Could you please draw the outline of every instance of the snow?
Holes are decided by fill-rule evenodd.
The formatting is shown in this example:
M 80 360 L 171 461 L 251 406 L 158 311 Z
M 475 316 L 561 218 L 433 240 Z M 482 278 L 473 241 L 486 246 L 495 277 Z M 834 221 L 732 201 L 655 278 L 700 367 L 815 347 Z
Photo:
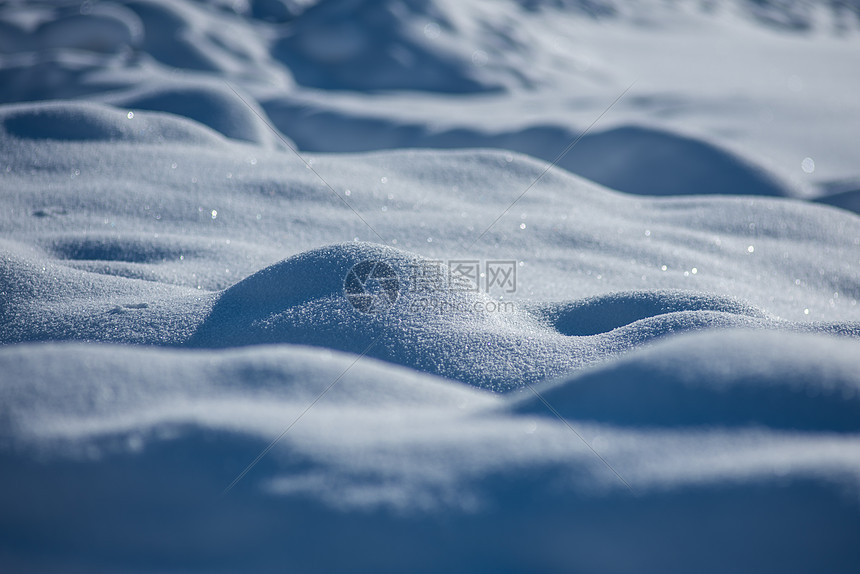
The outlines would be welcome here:
M 860 12 L 854 3 L 793 2 L 425 1 L 256 0 L 244 2 L 139 0 L 130 2 L 10 2 L 0 7 L 0 570 L 14 572 L 330 572 L 857 572 L 860 530 L 860 228 L 856 150 Z

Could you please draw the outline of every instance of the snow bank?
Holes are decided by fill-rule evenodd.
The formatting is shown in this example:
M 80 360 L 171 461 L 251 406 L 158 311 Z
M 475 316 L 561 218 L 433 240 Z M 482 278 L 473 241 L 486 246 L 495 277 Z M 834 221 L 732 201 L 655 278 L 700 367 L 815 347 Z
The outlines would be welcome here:
M 348 568 L 359 571 L 473 571 L 474 567 L 528 571 L 534 564 L 559 573 L 574 563 L 596 569 L 682 572 L 706 559 L 703 571 L 761 571 L 756 555 L 778 570 L 822 568 L 849 573 L 856 563 L 858 447 L 852 425 L 857 419 L 856 353 L 845 354 L 843 344 L 818 337 L 728 332 L 668 340 L 604 371 L 602 381 L 625 396 L 599 390 L 600 370 L 538 390 L 567 414 L 583 416 L 568 423 L 607 461 L 603 464 L 567 426 L 539 407 L 530 392 L 512 404 L 447 381 L 353 355 L 281 345 L 214 352 L 89 345 L 22 345 L 0 349 L 3 426 L 2 532 L 14 545 L 4 563 L 25 571 L 61 570 L 73 562 L 98 573 L 137 565 L 176 569 L 191 562 L 205 569 L 269 570 L 284 566 L 314 571 Z M 252 458 L 285 430 L 336 379 L 337 383 L 223 499 L 218 494 Z M 625 371 L 644 375 L 642 384 L 667 393 L 639 394 L 631 383 L 621 390 Z M 44 523 L 51 523 L 50 553 L 45 553 Z M 319 552 L 321 539 L 339 552 Z M 766 366 L 790 377 L 768 376 Z M 786 364 L 786 350 L 797 359 Z

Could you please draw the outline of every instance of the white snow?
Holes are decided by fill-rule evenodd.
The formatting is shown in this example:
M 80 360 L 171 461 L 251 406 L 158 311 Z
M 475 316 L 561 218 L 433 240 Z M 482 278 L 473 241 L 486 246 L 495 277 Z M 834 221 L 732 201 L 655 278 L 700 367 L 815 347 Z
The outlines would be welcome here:
M 0 12 L 0 570 L 12 572 L 857 572 L 860 567 L 860 230 L 856 142 L 860 119 L 860 8 L 853 2 L 471 0 L 465 1 L 141 0 L 108 2 L 8 2 Z

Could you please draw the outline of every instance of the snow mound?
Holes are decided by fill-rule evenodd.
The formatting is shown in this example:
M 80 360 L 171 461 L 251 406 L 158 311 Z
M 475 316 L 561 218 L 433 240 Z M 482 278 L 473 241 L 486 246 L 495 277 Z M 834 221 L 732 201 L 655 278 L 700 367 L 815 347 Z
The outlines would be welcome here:
M 186 86 L 172 85 L 138 89 L 105 97 L 104 101 L 118 107 L 131 110 L 148 110 L 173 114 L 196 121 L 207 126 L 229 138 L 251 142 L 268 147 L 283 146 L 266 122 L 264 112 L 256 106 L 252 107 L 247 103 L 253 99 L 246 97 L 242 99 L 224 84 L 205 85 L 199 82 Z
M 15 9 L 20 7 L 13 2 L 0 11 L 0 28 L 3 38 L 0 42 L 0 53 L 15 53 L 57 50 L 77 50 L 110 54 L 136 47 L 140 44 L 143 33 L 142 23 L 131 10 L 113 2 L 99 2 L 82 8 L 72 5 L 63 6 L 58 3 L 32 3 L 29 16 L 38 22 L 35 26 L 22 27 L 15 22 Z M 4 16 L 14 16 L 7 20 Z
M 42 100 L 72 99 L 96 92 L 128 86 L 140 80 L 141 73 L 139 69 L 136 78 L 120 79 L 116 74 L 105 77 L 102 73 L 105 68 L 115 67 L 116 63 L 113 56 L 90 52 L 62 50 L 36 54 L 30 53 L 8 57 L 0 68 L 0 102 L 9 103 Z
M 144 32 L 141 49 L 157 61 L 172 67 L 203 72 L 217 72 L 230 75 L 256 76 L 261 80 L 275 77 L 280 74 L 271 70 L 269 54 L 262 43 L 255 39 L 253 30 L 241 19 L 225 17 L 204 4 L 185 2 L 180 3 L 161 0 L 135 0 L 126 4 L 138 17 L 142 23 Z
M 300 148 L 311 151 L 354 152 L 403 148 L 427 148 L 446 149 L 491 148 L 515 151 L 545 160 L 612 189 L 640 195 L 680 195 L 735 194 L 792 197 L 797 195 L 797 185 L 772 173 L 757 163 L 713 143 L 677 132 L 640 125 L 621 126 L 583 134 L 559 125 L 540 125 L 498 132 L 457 128 L 440 130 L 426 124 L 411 123 L 378 117 L 363 117 L 325 109 L 311 102 L 291 102 L 283 97 L 264 103 L 265 108 L 278 128 L 293 139 Z M 575 148 L 559 159 L 559 154 L 575 141 Z
M 612 189 L 645 195 L 728 194 L 778 196 L 793 196 L 792 189 L 788 182 L 782 182 L 762 168 L 736 154 L 707 142 L 672 132 L 637 126 L 629 126 L 611 129 L 582 139 L 563 167 Z
M 569 336 L 587 336 L 611 331 L 617 328 L 657 315 L 693 311 L 716 312 L 761 319 L 766 317 L 765 313 L 752 306 L 731 298 L 691 292 L 658 290 L 652 291 L 612 293 L 605 295 L 567 303 L 554 303 L 541 306 L 540 313 L 558 331 Z
M 860 362 L 857 351 L 860 346 L 856 340 L 831 338 L 819 335 L 756 333 L 730 330 L 699 333 L 668 339 L 636 351 L 620 359 L 543 386 L 540 395 L 563 417 L 631 427 L 725 427 L 754 426 L 802 431 L 857 433 L 860 429 L 860 383 L 856 375 Z M 551 416 L 542 400 L 527 396 L 515 406 L 516 412 Z
M 71 439 L 76 434 L 97 436 L 100 431 L 85 424 L 106 417 L 116 417 L 117 429 L 130 424 L 126 417 L 162 411 L 165 416 L 149 421 L 148 426 L 170 423 L 169 405 L 207 395 L 234 400 L 271 399 L 298 404 L 311 400 L 354 361 L 353 356 L 322 349 L 297 346 L 273 346 L 205 353 L 123 346 L 68 344 L 44 344 L 3 348 L 0 357 L 3 374 L 1 420 L 5 436 L 14 431 L 20 440 L 51 439 Z M 328 405 L 360 405 L 373 401 L 380 409 L 406 408 L 457 409 L 464 401 L 473 407 L 498 404 L 494 398 L 477 390 L 369 359 L 355 365 L 344 384 L 333 388 L 327 396 Z M 52 418 L 65 419 L 66 425 L 51 423 Z M 117 376 L 118 371 L 128 374 L 138 372 L 130 378 Z M 38 363 L 31 362 L 36 354 L 45 360 Z M 110 357 L 105 361 L 104 352 L 108 348 Z
M 214 132 L 192 121 L 180 117 L 156 113 L 136 113 L 98 104 L 73 102 L 49 102 L 5 106 L 0 112 L 0 135 L 20 140 L 101 141 L 124 141 L 142 143 L 157 143 L 172 142 L 216 146 L 223 146 L 223 138 Z
M 688 330 L 733 327 L 813 330 L 817 329 L 860 335 L 860 327 L 847 324 L 809 326 L 780 321 L 740 302 L 726 298 L 671 292 L 614 294 L 582 302 L 543 305 L 493 299 L 453 280 L 444 265 L 406 252 L 374 244 L 348 243 L 309 251 L 262 270 L 221 293 L 212 310 L 188 344 L 205 348 L 259 344 L 289 343 L 317 345 L 370 356 L 496 391 L 508 391 L 621 353 L 652 339 Z M 376 269 L 386 270 L 378 277 L 373 277 Z
M 529 84 L 526 68 L 522 66 L 528 56 L 527 44 L 509 13 L 492 9 L 494 4 L 485 2 L 459 3 L 448 0 L 428 2 L 423 0 L 355 0 L 348 2 L 321 0 L 292 21 L 272 51 L 291 71 L 299 84 L 316 88 L 367 91 L 394 90 L 422 90 L 434 92 L 464 93 L 498 91 Z

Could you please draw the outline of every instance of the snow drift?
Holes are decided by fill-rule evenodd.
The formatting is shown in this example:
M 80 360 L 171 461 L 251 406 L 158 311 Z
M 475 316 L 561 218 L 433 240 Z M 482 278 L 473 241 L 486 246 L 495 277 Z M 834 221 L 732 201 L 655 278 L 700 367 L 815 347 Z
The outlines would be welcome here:
M 860 220 L 856 215 L 856 6 L 842 3 L 524 1 L 412 2 L 253 0 L 248 2 L 135 0 L 127 2 L 10 2 L 0 8 L 0 569 L 12 572 L 332 572 L 857 572 L 860 522 Z

